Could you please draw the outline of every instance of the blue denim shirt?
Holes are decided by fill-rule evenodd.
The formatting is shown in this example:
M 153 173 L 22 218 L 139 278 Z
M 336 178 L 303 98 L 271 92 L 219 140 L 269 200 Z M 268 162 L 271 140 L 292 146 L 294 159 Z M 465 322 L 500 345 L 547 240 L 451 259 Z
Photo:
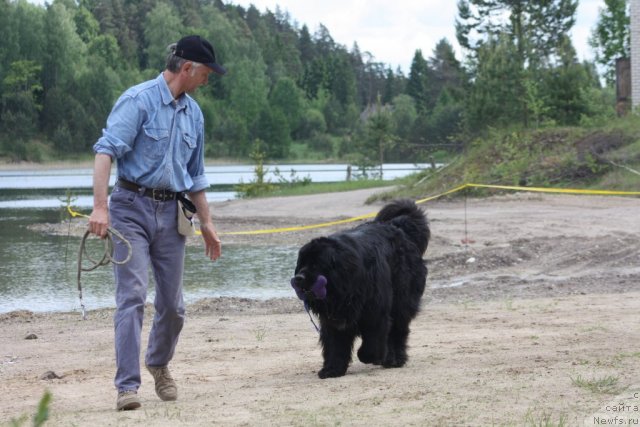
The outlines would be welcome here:
M 117 176 L 147 188 L 163 189 L 193 192 L 206 189 L 209 185 L 204 173 L 204 122 L 202 113 L 198 105 L 189 95 L 185 94 L 175 101 L 164 78 L 162 72 L 157 78 L 132 87 L 123 93 L 113 107 L 102 135 L 93 148 L 95 153 L 106 154 L 117 160 Z

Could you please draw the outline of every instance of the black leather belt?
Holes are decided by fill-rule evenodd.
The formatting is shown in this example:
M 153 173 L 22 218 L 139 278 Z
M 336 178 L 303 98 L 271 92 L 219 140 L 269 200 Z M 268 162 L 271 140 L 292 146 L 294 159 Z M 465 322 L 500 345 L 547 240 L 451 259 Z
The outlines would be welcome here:
M 116 186 L 132 191 L 136 192 L 144 196 L 149 197 L 156 201 L 166 201 L 175 200 L 179 198 L 182 194 L 181 192 L 176 192 L 168 190 L 162 189 L 155 189 L 143 187 L 135 183 L 126 180 L 121 178 L 117 179 Z

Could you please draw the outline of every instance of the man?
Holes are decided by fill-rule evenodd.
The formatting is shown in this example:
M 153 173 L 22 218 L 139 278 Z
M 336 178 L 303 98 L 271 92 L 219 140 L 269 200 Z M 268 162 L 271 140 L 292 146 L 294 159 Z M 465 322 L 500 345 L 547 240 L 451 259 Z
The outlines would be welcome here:
M 185 237 L 177 232 L 178 197 L 185 191 L 196 208 L 207 257 L 214 261 L 221 256 L 221 244 L 211 219 L 205 193 L 208 183 L 204 173 L 204 128 L 202 112 L 196 102 L 187 94 L 206 84 L 210 73 L 224 74 L 226 70 L 217 63 L 212 45 L 199 36 L 186 36 L 170 47 L 166 69 L 156 78 L 128 89 L 115 103 L 102 136 L 94 146 L 95 158 L 93 183 L 94 191 L 94 205 L 89 221 L 89 231 L 105 239 L 109 225 L 119 231 L 132 245 L 132 257 L 126 264 L 114 266 L 116 289 L 116 310 L 114 318 L 116 365 L 115 385 L 118 391 L 116 410 L 131 410 L 142 406 L 136 392 L 141 384 L 139 360 L 144 307 L 147 291 L 149 265 L 153 271 L 156 285 L 155 312 L 145 356 L 145 365 L 154 378 L 156 393 L 163 400 L 177 400 L 177 387 L 166 366 L 171 361 L 184 321 L 184 306 L 182 292 L 182 280 L 184 264 Z M 114 158 L 117 162 L 117 180 L 108 205 L 107 200 L 111 164 Z M 114 259 L 126 259 L 128 249 L 125 244 L 114 237 Z

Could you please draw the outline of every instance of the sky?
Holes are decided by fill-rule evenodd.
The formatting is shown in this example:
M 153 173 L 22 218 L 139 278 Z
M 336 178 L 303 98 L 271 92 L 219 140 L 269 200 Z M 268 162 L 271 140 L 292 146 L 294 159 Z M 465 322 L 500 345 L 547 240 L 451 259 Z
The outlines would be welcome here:
M 457 43 L 454 24 L 457 13 L 457 0 L 451 0 L 309 0 L 227 0 L 226 4 L 232 3 L 246 7 L 252 4 L 263 13 L 267 9 L 275 12 L 277 5 L 282 10 L 288 12 L 292 21 L 297 23 L 299 28 L 305 23 L 312 35 L 317 30 L 320 23 L 326 27 L 336 43 L 346 46 L 350 50 L 356 41 L 361 52 L 368 52 L 374 56 L 374 60 L 390 65 L 394 70 L 399 66 L 407 75 L 416 49 L 421 49 L 425 58 L 430 57 L 438 41 L 445 37 L 455 48 L 458 59 L 462 59 L 462 52 Z M 588 43 L 588 39 L 597 22 L 599 10 L 604 8 L 604 0 L 579 0 L 575 24 L 571 32 L 571 38 L 580 60 L 592 60 L 594 55 Z

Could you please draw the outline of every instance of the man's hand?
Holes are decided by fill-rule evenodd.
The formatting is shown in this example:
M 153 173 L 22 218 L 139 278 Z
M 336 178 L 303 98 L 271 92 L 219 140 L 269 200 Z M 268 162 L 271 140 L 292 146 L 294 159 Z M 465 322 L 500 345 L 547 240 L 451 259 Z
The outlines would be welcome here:
M 198 217 L 200 224 L 200 229 L 205 245 L 205 252 L 207 257 L 214 261 L 218 259 L 221 255 L 221 243 L 214 226 L 210 214 L 209 207 L 204 190 L 189 193 L 189 199 L 193 202 L 196 207 Z
M 88 228 L 90 232 L 99 236 L 99 237 L 104 238 L 107 236 L 107 229 L 109 225 L 108 209 L 105 207 L 103 208 L 94 208 L 91 214 L 89 219 Z
M 214 261 L 218 259 L 221 255 L 221 242 L 212 223 L 205 224 L 201 224 L 200 229 L 201 233 L 205 243 L 205 252 L 207 257 Z

